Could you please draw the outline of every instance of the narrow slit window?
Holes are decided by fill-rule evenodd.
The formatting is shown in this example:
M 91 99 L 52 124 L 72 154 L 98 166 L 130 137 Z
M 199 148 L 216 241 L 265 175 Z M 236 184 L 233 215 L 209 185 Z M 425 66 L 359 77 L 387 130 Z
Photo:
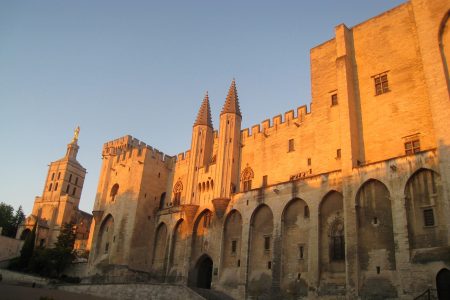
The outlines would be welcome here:
M 269 251 L 271 248 L 271 237 L 269 236 L 265 236 L 264 239 L 264 249 L 265 251 Z

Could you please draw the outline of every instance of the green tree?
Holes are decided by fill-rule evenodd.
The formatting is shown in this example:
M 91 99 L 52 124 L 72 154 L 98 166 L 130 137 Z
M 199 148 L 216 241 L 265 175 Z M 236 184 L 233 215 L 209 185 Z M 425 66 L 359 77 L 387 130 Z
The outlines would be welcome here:
M 27 268 L 33 255 L 34 250 L 35 246 L 36 233 L 37 225 L 38 222 L 36 221 L 30 234 L 28 234 L 24 242 L 24 244 L 21 250 L 21 253 L 19 263 L 19 267 L 23 268 Z
M 0 227 L 2 227 L 2 235 L 7 236 L 11 236 L 14 230 L 14 209 L 12 206 L 2 202 L 0 204 Z
M 75 236 L 75 231 L 73 228 L 73 224 L 69 223 L 65 223 L 61 229 L 60 233 L 55 244 L 55 246 L 52 250 L 52 258 L 56 272 L 59 276 L 63 272 L 66 267 L 72 262 L 75 257 L 73 249 L 76 235 Z
M 13 221 L 14 229 L 14 233 L 12 237 L 15 237 L 18 229 L 20 225 L 25 219 L 25 215 L 23 211 L 21 204 L 16 211 L 14 215 Z

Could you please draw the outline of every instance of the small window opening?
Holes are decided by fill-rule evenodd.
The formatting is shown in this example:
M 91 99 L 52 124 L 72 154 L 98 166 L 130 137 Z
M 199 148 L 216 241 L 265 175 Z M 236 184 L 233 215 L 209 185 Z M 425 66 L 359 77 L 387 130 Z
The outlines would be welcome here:
M 61 173 L 59 171 L 57 179 L 59 180 L 60 178 Z
M 119 186 L 116 182 L 116 185 L 115 183 L 111 189 L 110 194 L 110 198 L 111 202 L 115 201 L 115 197 L 117 196 L 119 188 Z
M 299 245 L 299 259 L 304 259 L 304 247 L 303 245 Z
M 310 217 L 310 213 L 309 208 L 307 205 L 305 205 L 304 210 L 304 218 L 308 218 Z
M 338 98 L 337 93 L 333 94 L 331 96 L 331 106 L 334 106 L 338 104 Z
M 380 94 L 386 93 L 390 91 L 389 88 L 387 73 L 384 73 L 374 76 L 375 92 L 376 95 L 382 95 Z
M 269 262 L 268 260 L 267 264 L 267 268 L 270 270 L 272 265 L 270 260 Z
M 240 267 L 240 259 L 238 259 L 237 262 L 237 267 Z
M 378 224 L 378 219 L 379 218 L 375 217 L 373 219 L 373 224 L 376 225 Z
M 104 252 L 105 254 L 108 253 L 109 247 L 109 243 L 108 241 L 105 245 L 105 251 Z
M 265 187 L 268 185 L 268 177 L 269 176 L 265 175 L 264 174 L 262 182 L 262 186 Z
M 72 174 L 70 174 L 69 177 L 69 182 L 71 182 L 72 178 Z
M 66 190 L 67 195 L 68 194 L 70 190 L 70 186 L 68 183 Z
M 311 166 L 311 158 L 308 158 L 307 161 L 307 165 L 310 166 Z
M 234 254 L 236 253 L 237 249 L 237 241 L 235 240 L 233 240 L 231 244 L 231 253 Z
M 404 143 L 405 150 L 405 154 L 408 155 L 414 154 L 415 153 L 420 152 L 420 142 L 418 139 L 416 140 L 409 141 Z
M 271 249 L 270 245 L 271 241 L 271 237 L 269 236 L 265 236 L 264 239 L 264 249 L 265 251 L 269 251 Z
M 424 226 L 435 226 L 434 213 L 432 208 L 429 209 L 427 209 L 423 210 L 424 220 Z
M 76 192 L 76 187 L 74 187 L 72 191 L 72 196 L 74 196 Z
M 337 149 L 336 152 L 336 159 L 340 159 L 341 157 L 341 149 Z
M 51 180 L 54 180 L 55 174 L 56 173 L 52 173 Z
M 290 139 L 288 143 L 288 152 L 291 152 L 295 150 L 295 148 L 294 139 Z
M 76 177 L 75 181 L 75 185 L 79 184 L 78 183 L 78 177 Z
M 49 191 L 53 190 L 52 189 L 52 183 L 50 183 L 48 190 Z
M 380 274 L 380 266 L 377 266 L 376 268 L 377 274 Z
M 58 187 L 58 182 L 56 182 L 55 187 L 55 189 L 53 190 L 57 191 Z

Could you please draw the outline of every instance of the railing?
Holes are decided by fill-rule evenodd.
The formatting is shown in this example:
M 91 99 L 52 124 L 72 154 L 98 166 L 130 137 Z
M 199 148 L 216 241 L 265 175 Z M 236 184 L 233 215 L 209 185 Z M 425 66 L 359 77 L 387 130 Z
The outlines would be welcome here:
M 418 296 L 413 299 L 416 300 L 426 300 L 424 299 L 431 300 L 438 299 L 437 294 L 437 290 L 435 289 L 428 289 Z

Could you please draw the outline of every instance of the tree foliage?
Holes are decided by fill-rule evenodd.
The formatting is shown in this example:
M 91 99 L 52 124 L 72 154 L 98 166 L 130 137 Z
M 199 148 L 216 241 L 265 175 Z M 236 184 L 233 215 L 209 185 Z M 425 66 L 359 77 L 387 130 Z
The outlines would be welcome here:
M 48 277 L 59 277 L 66 268 L 68 267 L 75 257 L 73 249 L 75 238 L 75 234 L 72 224 L 68 223 L 62 226 L 60 233 L 53 248 L 35 247 L 36 227 L 36 223 L 31 232 L 25 240 L 24 245 L 21 251 L 21 255 L 19 259 L 12 262 L 10 266 L 11 269 L 26 271 Z
M 31 232 L 27 236 L 24 242 L 24 244 L 21 250 L 21 254 L 19 260 L 19 264 L 18 266 L 20 269 L 27 268 L 33 255 L 34 250 L 35 246 L 36 234 L 37 226 L 37 222 L 36 222 Z
M 14 209 L 12 206 L 2 202 L 0 205 L 0 225 L 3 229 L 2 231 L 2 235 L 14 238 L 16 235 L 18 227 L 22 223 L 25 218 L 21 205 L 14 214 Z

